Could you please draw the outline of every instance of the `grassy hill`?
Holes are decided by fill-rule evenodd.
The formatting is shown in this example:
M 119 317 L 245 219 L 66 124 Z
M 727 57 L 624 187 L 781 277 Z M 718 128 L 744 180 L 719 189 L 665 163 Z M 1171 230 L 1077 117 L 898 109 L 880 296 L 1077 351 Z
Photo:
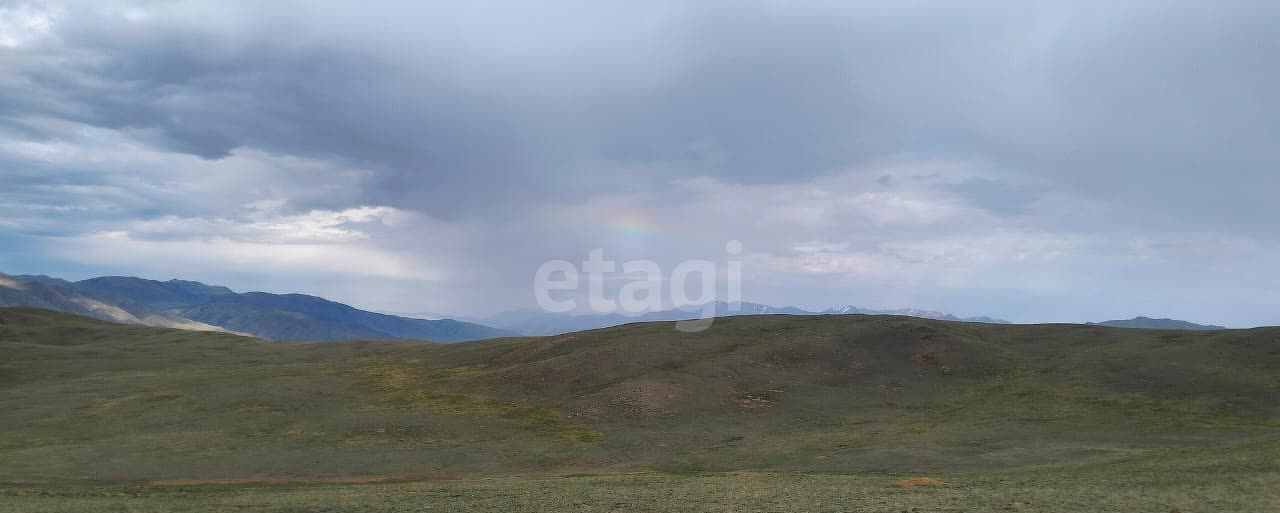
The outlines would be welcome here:
M 662 472 L 751 472 L 958 476 L 971 480 L 1052 478 L 1069 482 L 1054 490 L 1147 479 L 1151 493 L 1179 491 L 1198 481 L 1204 499 L 1237 483 L 1280 485 L 1280 328 L 1210 332 L 1137 330 L 1071 325 L 1012 326 L 956 323 L 887 316 L 750 316 L 721 319 L 705 333 L 679 333 L 668 323 L 637 324 L 546 338 L 515 338 L 447 345 L 398 342 L 283 344 L 229 335 L 118 325 L 41 310 L 0 308 L 0 483 L 274 483 Z
M 617 313 L 599 314 L 569 313 L 553 313 L 535 309 L 509 311 L 477 320 L 482 324 L 508 330 L 515 334 L 533 336 L 550 336 L 641 322 L 656 322 L 698 319 L 705 316 L 720 317 L 769 314 L 774 315 L 814 315 L 818 314 L 835 315 L 853 314 L 874 315 L 896 315 L 941 320 L 1010 324 L 1006 321 L 987 317 L 974 317 L 962 318 L 941 312 L 915 309 L 875 310 L 860 308 L 851 305 L 819 311 L 809 311 L 789 306 L 778 307 L 757 303 L 715 301 L 696 306 L 691 305 L 675 309 L 651 312 L 635 315 L 625 315 Z
M 1189 330 L 1222 330 L 1227 328 L 1222 326 L 1212 325 L 1203 325 L 1181 320 L 1162 318 L 1152 318 L 1139 316 L 1132 319 L 1103 321 L 1095 324 L 1103 326 L 1122 328 L 1145 329 L 1166 329 Z

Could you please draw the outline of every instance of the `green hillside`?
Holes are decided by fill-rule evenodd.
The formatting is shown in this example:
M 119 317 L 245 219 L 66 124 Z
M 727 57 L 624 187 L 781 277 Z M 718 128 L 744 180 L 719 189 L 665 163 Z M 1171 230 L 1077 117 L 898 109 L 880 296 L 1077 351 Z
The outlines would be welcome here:
M 41 310 L 0 308 L 0 482 L 76 486 L 93 483 L 378 481 L 644 472 L 757 472 L 874 475 L 1007 476 L 1085 479 L 1155 479 L 1165 487 L 1202 475 L 1201 486 L 1229 485 L 1239 479 L 1280 486 L 1280 328 L 1200 332 L 1119 329 L 1071 325 L 1015 326 L 956 323 L 889 316 L 754 316 L 720 319 L 705 333 L 681 333 L 667 323 L 638 324 L 545 338 L 518 338 L 445 345 L 399 342 L 281 344 L 230 335 L 117 325 Z

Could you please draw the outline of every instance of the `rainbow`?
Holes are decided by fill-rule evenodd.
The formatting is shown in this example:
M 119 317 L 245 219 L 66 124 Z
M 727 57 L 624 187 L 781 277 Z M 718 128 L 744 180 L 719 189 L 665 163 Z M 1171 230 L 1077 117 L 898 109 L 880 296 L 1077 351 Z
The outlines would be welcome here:
M 621 211 L 610 216 L 606 221 L 606 225 L 613 231 L 619 234 L 632 237 L 646 237 L 658 234 L 659 230 L 657 225 L 647 213 L 640 211 Z

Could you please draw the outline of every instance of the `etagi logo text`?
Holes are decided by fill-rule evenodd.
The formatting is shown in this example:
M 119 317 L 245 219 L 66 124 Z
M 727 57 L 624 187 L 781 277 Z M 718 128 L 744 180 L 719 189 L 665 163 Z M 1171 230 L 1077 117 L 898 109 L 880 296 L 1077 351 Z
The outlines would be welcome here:
M 701 331 L 710 327 L 715 310 L 719 282 L 725 283 L 725 296 L 722 300 L 735 310 L 741 304 L 742 262 L 733 257 L 725 261 L 723 281 L 716 261 L 698 259 L 682 261 L 675 265 L 667 276 L 657 262 L 650 260 L 630 260 L 619 263 L 606 257 L 603 247 L 590 251 L 580 268 L 567 260 L 550 260 L 539 267 L 534 278 L 534 294 L 538 305 L 545 311 L 557 313 L 586 310 L 598 313 L 638 314 L 663 310 L 668 305 L 683 307 L 694 305 L 700 306 L 697 318 L 677 322 L 677 329 L 684 331 Z M 726 253 L 732 257 L 742 253 L 742 243 L 732 240 L 725 244 Z M 606 296 L 606 282 L 623 282 L 615 297 Z M 586 284 L 586 305 L 579 303 L 584 280 Z

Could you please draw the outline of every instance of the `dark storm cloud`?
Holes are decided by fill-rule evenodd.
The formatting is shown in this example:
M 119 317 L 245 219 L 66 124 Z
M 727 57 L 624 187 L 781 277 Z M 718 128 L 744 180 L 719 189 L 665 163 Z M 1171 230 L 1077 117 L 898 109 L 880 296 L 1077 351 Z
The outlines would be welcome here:
M 216 160 L 239 146 L 344 161 L 378 171 L 371 199 L 448 216 L 487 201 L 518 203 L 530 197 L 561 201 L 622 185 L 635 186 L 690 174 L 746 183 L 791 181 L 901 153 L 977 156 L 1022 173 L 1046 173 L 1078 187 L 1106 189 L 1160 205 L 1162 193 L 1181 200 L 1196 198 L 1207 178 L 1253 202 L 1259 189 L 1277 185 L 1270 142 L 1280 115 L 1268 92 L 1278 88 L 1277 71 L 1276 9 L 1268 4 L 1234 4 L 1230 10 L 1190 2 L 1152 5 L 1150 10 L 1095 4 L 1031 7 L 1015 3 L 960 6 L 720 5 L 654 7 L 663 15 L 636 19 L 584 7 L 515 10 L 402 4 L 395 10 L 335 8 L 333 14 L 288 16 L 282 6 L 244 9 L 200 25 L 201 10 L 175 4 L 137 22 L 106 9 L 70 9 L 56 27 L 61 44 L 49 43 L 15 65 L 22 78 L 5 93 L 5 116 L 52 115 L 125 131 L 172 150 Z M 534 34 L 568 32 L 553 43 L 534 45 L 512 31 L 527 22 Z M 1207 201 L 1209 213 L 1230 214 L 1233 206 Z M 588 22 L 604 28 L 583 32 Z
M 259 148 L 274 152 L 335 160 L 380 171 L 391 189 L 425 193 L 417 206 L 441 212 L 470 203 L 441 201 L 459 196 L 440 193 L 447 190 L 481 193 L 478 189 L 492 183 L 535 184 L 528 176 L 537 157 L 512 126 L 500 119 L 505 110 L 491 101 L 429 77 L 407 78 L 408 72 L 380 63 L 376 57 L 328 47 L 280 48 L 277 41 L 231 41 L 237 34 L 218 35 L 194 34 L 159 27 L 143 36 L 133 35 L 124 40 L 111 39 L 118 33 L 104 29 L 82 33 L 68 28 L 70 49 L 58 48 L 71 56 L 70 62 L 35 59 L 17 64 L 26 81 L 11 85 L 4 97 L 27 99 L 4 106 L 6 117 L 51 116 L 126 132 L 161 148 L 218 160 L 239 147 Z M 94 55 L 79 62 L 74 57 L 81 48 Z

